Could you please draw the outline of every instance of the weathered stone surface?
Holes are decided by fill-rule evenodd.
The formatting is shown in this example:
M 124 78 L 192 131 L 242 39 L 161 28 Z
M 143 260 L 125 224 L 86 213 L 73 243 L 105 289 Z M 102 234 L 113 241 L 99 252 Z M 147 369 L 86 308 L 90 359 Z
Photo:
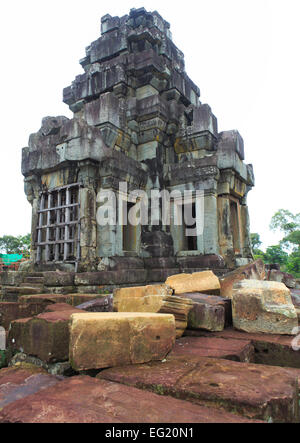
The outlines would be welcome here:
M 212 271 L 204 271 L 199 273 L 187 274 L 180 274 L 169 277 L 166 281 L 166 285 L 170 286 L 174 291 L 176 295 L 178 294 L 196 292 L 204 293 L 209 294 L 220 294 L 220 285 L 219 280 Z
M 22 365 L 20 364 L 15 366 L 1 369 L 0 372 L 0 412 L 6 406 L 13 403 L 19 399 L 21 404 L 26 397 L 39 391 L 47 388 L 56 384 L 62 380 L 62 378 L 47 374 L 45 370 L 28 364 Z
M 51 272 L 43 272 L 44 284 L 47 286 L 53 287 L 58 286 L 74 286 L 74 283 L 75 273 L 69 272 L 53 272 L 49 271 Z
M 19 302 L 24 304 L 31 303 L 39 305 L 37 306 L 45 307 L 50 304 L 53 303 L 66 303 L 70 304 L 70 298 L 68 295 L 54 294 L 41 294 L 37 295 L 25 295 L 19 298 Z
M 296 311 L 292 302 L 289 289 L 282 283 L 253 280 L 243 280 L 234 285 L 232 297 L 232 304 L 233 326 L 237 329 L 249 332 L 261 332 L 277 334 L 288 334 L 292 335 L 297 333 L 298 321 Z
M 220 278 L 221 290 L 221 296 L 224 297 L 232 298 L 233 285 L 237 282 L 245 279 L 264 280 L 265 276 L 265 269 L 264 264 L 262 260 L 258 260 L 246 265 L 241 267 L 225 275 L 224 277 Z
M 113 312 L 113 296 L 114 295 L 110 294 L 108 295 L 104 295 L 100 298 L 95 299 L 87 301 L 81 304 L 76 306 L 78 310 L 79 309 L 84 310 L 88 312 Z
M 70 361 L 73 368 L 77 370 L 98 369 L 125 364 L 146 362 L 153 360 L 162 360 L 172 348 L 175 342 L 175 321 L 173 315 L 161 314 L 137 313 L 87 313 L 72 315 L 70 329 Z
M 52 303 L 54 304 L 50 304 L 45 308 L 44 312 L 54 312 L 65 311 L 72 310 L 70 311 L 74 312 L 74 307 L 67 303 Z M 77 307 L 76 309 L 78 309 Z
M 188 316 L 189 312 L 193 306 L 193 302 L 186 298 L 182 297 L 178 297 L 171 295 L 173 291 L 168 286 L 163 284 L 164 285 L 151 285 L 142 287 L 122 288 L 114 291 L 114 310 L 118 310 L 120 312 L 139 312 L 160 313 L 173 314 L 175 318 L 176 332 L 176 336 L 177 338 L 181 337 L 187 326 Z
M 215 296 L 203 295 L 199 293 L 188 293 L 179 295 L 191 299 L 194 303 L 192 308 L 189 313 L 188 318 L 188 329 L 202 329 L 214 331 L 223 331 L 225 324 L 225 311 L 224 304 L 220 303 L 209 303 L 209 297 L 218 298 L 221 300 L 224 300 L 219 297 Z
M 134 365 L 108 369 L 101 372 L 97 377 L 104 379 L 137 387 L 187 400 L 191 400 L 195 403 L 207 406 L 221 407 L 229 411 L 237 413 L 249 418 L 253 418 L 276 422 L 299 422 L 298 395 L 298 377 L 290 373 L 288 369 L 247 363 L 243 363 L 220 359 L 200 357 L 196 358 L 183 356 L 176 358 L 168 358 L 165 363 L 152 362 L 145 365 Z
M 245 418 L 212 408 L 208 408 L 193 404 L 189 402 L 161 396 L 153 393 L 111 382 L 104 380 L 100 380 L 86 376 L 77 376 L 62 381 L 58 384 L 21 400 L 16 401 L 0 410 L 0 422 L 21 423 L 235 423 L 252 422 Z
M 172 295 L 173 292 L 171 288 L 164 284 L 160 284 L 156 285 L 152 285 L 133 287 L 122 288 L 114 290 L 113 298 L 114 308 L 115 312 L 119 310 L 118 306 L 119 302 L 123 299 L 133 298 L 137 299 L 145 297 L 160 296 Z M 135 303 L 139 303 L 139 301 L 143 304 L 143 300 L 134 300 Z M 154 297 L 154 302 L 156 300 Z M 150 311 L 145 311 L 148 312 Z
M 232 314 L 231 299 L 212 295 L 197 293 L 187 293 L 179 295 L 192 300 L 196 303 L 191 312 L 190 310 L 188 328 L 201 328 L 209 330 L 221 330 L 232 325 Z M 198 307 L 197 304 L 201 304 L 205 307 Z M 199 315 L 196 314 L 198 310 Z
M 52 362 L 68 360 L 69 352 L 69 328 L 68 324 L 72 313 L 79 312 L 84 312 L 74 308 L 63 311 L 49 312 L 41 314 L 35 317 L 17 320 L 12 322 L 8 337 L 8 345 L 10 349 L 28 354 L 36 357 L 46 362 Z
M 4 271 L 0 273 L 0 285 L 9 286 L 16 286 L 22 283 L 23 279 L 26 274 L 25 272 L 15 271 Z
M 296 287 L 296 280 L 293 276 L 293 275 L 279 271 L 280 270 L 277 270 L 273 269 L 269 271 L 267 276 L 269 281 L 273 281 L 280 282 L 284 283 L 287 287 L 291 289 L 295 289 Z
M 185 335 L 189 336 L 206 337 L 210 338 L 213 337 L 237 340 L 250 340 L 254 347 L 255 351 L 255 363 L 267 365 L 296 368 L 300 368 L 300 352 L 299 348 L 300 344 L 298 338 L 285 335 L 266 334 L 266 333 L 261 334 L 255 333 L 257 334 L 243 332 L 228 328 L 221 332 L 209 332 L 197 330 L 186 330 Z
M 11 321 L 16 320 L 22 318 L 31 317 L 39 314 L 43 312 L 43 306 L 39 305 L 35 303 L 29 303 L 25 304 L 17 302 L 0 302 L 0 326 L 2 326 L 6 329 L 8 329 Z
M 210 337 L 183 337 L 176 341 L 174 348 L 168 356 L 170 358 L 181 356 L 192 357 L 209 357 L 220 358 L 242 362 L 254 362 L 254 348 L 250 340 L 239 340 Z
M 298 321 L 300 320 L 300 290 L 295 289 L 291 289 L 291 296 L 292 302 L 295 307 L 296 313 L 297 313 Z

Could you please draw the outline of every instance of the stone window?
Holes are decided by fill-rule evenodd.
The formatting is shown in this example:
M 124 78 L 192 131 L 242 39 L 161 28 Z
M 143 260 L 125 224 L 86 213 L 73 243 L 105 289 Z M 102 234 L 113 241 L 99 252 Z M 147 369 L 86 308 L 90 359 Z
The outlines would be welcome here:
M 133 203 L 126 201 L 123 206 L 124 215 L 125 215 L 124 219 L 128 222 L 123 225 L 122 235 L 123 239 L 123 251 L 126 252 L 136 252 L 136 248 L 137 238 L 136 239 L 137 231 L 137 227 L 133 225 L 129 222 L 129 213 L 131 209 L 135 206 L 135 203 Z
M 187 226 L 185 222 L 184 215 L 184 207 L 187 206 L 188 205 L 182 206 L 182 210 L 183 212 L 182 216 L 183 224 L 184 244 L 184 250 L 187 251 L 193 251 L 197 250 L 197 236 L 192 236 L 188 234 L 189 230 L 195 230 L 196 228 L 196 221 L 195 221 L 193 225 L 191 225 Z M 195 203 L 189 203 L 191 204 L 187 204 L 192 207 L 187 208 L 190 212 L 192 216 L 192 218 L 196 220 L 196 206 Z
M 80 256 L 80 234 L 79 211 L 79 183 L 53 189 L 46 192 L 42 192 L 40 196 L 40 208 L 38 212 L 38 220 L 36 238 L 37 253 L 36 258 L 37 263 L 63 262 L 70 263 L 78 263 Z

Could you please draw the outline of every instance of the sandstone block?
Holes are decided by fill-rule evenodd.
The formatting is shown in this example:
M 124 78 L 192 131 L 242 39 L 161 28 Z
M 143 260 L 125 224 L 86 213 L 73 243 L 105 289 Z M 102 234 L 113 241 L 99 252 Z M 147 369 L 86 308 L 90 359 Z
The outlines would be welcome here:
M 20 319 L 12 322 L 8 336 L 8 346 L 11 350 L 25 353 L 36 357 L 43 361 L 51 363 L 58 361 L 63 361 L 68 360 L 69 350 L 69 329 L 68 325 L 70 317 L 74 312 L 84 312 L 74 308 L 69 310 L 43 313 L 35 317 Z
M 173 314 L 175 318 L 176 332 L 176 337 L 178 338 L 182 336 L 187 326 L 189 312 L 193 306 L 193 302 L 187 298 L 168 295 L 173 292 L 167 285 L 150 285 L 144 287 L 124 288 L 115 290 L 114 308 L 121 312 L 139 312 L 158 313 Z
M 120 365 L 147 362 L 154 360 L 162 360 L 171 350 L 175 342 L 175 322 L 174 315 L 142 313 L 87 313 L 72 315 L 70 329 L 70 360 L 72 367 L 76 370 L 82 370 L 104 368 Z
M 18 320 L 16 319 L 31 317 L 39 314 L 43 312 L 44 306 L 33 303 L 29 303 L 25 304 L 17 302 L 0 302 L 0 326 L 2 326 L 8 330 L 11 321 Z
M 204 293 L 209 294 L 220 294 L 220 285 L 218 277 L 211 271 L 204 271 L 191 274 L 178 274 L 170 277 L 166 280 L 166 284 L 171 287 L 176 295 L 178 294 L 196 292 Z
M 286 335 L 280 335 L 261 333 L 248 333 L 229 328 L 228 328 L 221 332 L 209 332 L 198 330 L 186 330 L 185 335 L 187 336 L 213 338 L 211 337 L 222 338 L 229 340 L 250 340 L 255 350 L 255 358 L 254 363 L 275 366 L 294 368 L 300 369 L 300 344 L 297 337 L 293 337 Z
M 61 381 L 61 377 L 54 376 L 47 374 L 47 372 L 41 368 L 36 367 L 32 365 L 27 364 L 23 365 L 18 365 L 11 367 L 0 369 L 0 411 L 6 406 L 18 400 L 21 402 L 28 396 L 37 392 L 40 390 L 54 385 Z
M 111 294 L 107 295 L 103 295 L 103 296 L 96 299 L 90 300 L 83 303 L 77 306 L 76 305 L 77 309 L 81 309 L 86 311 L 89 312 L 113 312 L 113 296 L 114 295 Z
M 211 337 L 183 337 L 176 341 L 174 348 L 168 356 L 170 358 L 181 356 L 192 357 L 196 358 L 201 357 L 211 357 L 249 363 L 250 362 L 254 362 L 254 348 L 250 340 L 240 340 Z
M 220 293 L 222 297 L 232 298 L 233 285 L 237 282 L 245 279 L 264 280 L 265 276 L 265 266 L 262 260 L 258 260 L 244 266 L 240 267 L 233 271 L 225 275 L 224 277 L 220 278 L 221 291 Z
M 196 303 L 206 305 L 206 309 L 210 309 L 210 312 L 213 313 L 213 307 L 217 308 L 222 307 L 224 311 L 224 326 L 222 330 L 226 327 L 232 326 L 232 303 L 230 298 L 225 298 L 218 296 L 211 295 L 198 293 L 187 293 L 179 295 L 190 299 Z M 189 312 L 191 316 L 194 308 Z M 214 330 L 210 328 L 209 330 Z M 207 328 L 202 328 L 205 329 Z M 217 312 L 218 313 L 218 309 Z
M 20 400 L 15 401 L 0 410 L 0 422 L 19 423 L 180 423 L 240 423 L 252 421 L 243 417 L 213 408 L 209 408 L 173 398 L 160 395 L 120 384 L 85 376 L 76 376 L 64 380 L 57 384 Z
M 276 422 L 299 422 L 298 391 L 298 376 L 291 369 L 247 363 L 243 363 L 222 359 L 199 357 L 195 358 L 190 356 L 167 357 L 166 362 L 152 362 L 146 365 L 133 365 L 107 369 L 101 372 L 97 377 L 115 382 L 137 387 L 143 386 L 144 389 L 175 397 L 179 396 L 184 400 L 191 400 L 197 404 L 203 404 L 224 409 L 229 412 L 234 412 L 248 418 Z
M 248 332 L 261 332 L 275 334 L 288 334 L 292 335 L 298 333 L 293 329 L 298 327 L 298 322 L 296 310 L 292 302 L 289 289 L 283 283 L 253 280 L 245 280 L 239 282 L 234 285 L 232 301 L 233 324 L 236 329 Z
M 296 280 L 291 274 L 285 273 L 275 269 L 273 269 L 269 271 L 268 276 L 268 280 L 271 281 L 275 281 L 284 283 L 288 288 L 295 289 L 296 287 Z
M 152 296 L 161 296 L 172 295 L 173 292 L 170 287 L 169 287 L 164 284 L 160 284 L 156 285 L 152 285 L 132 287 L 120 288 L 114 290 L 114 297 L 113 301 L 114 305 L 114 310 L 118 312 L 118 303 L 123 299 L 131 298 L 135 298 L 150 297 L 149 302 L 150 302 Z M 152 312 L 150 311 L 144 311 L 147 312 Z M 136 300 L 137 304 L 139 302 Z M 135 312 L 140 312 L 139 310 Z M 153 300 L 155 301 L 155 297 Z

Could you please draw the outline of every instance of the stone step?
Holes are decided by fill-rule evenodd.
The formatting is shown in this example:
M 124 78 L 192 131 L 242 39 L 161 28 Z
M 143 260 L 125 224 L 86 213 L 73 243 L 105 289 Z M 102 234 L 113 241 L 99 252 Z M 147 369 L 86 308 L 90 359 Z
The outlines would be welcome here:
M 28 285 L 28 283 L 39 284 L 43 285 L 44 281 L 44 277 L 27 277 L 25 278 L 23 283 L 27 283 Z
M 258 419 L 271 422 L 299 422 L 298 371 L 277 367 L 243 363 L 222 359 L 186 356 L 168 357 L 164 362 L 152 362 L 145 365 L 133 365 L 107 369 L 100 372 L 96 377 L 103 379 L 149 390 L 165 395 L 176 397 L 201 405 L 224 409 L 228 412 L 234 412 L 250 419 Z
M 231 328 L 228 328 L 221 332 L 210 332 L 198 330 L 186 330 L 184 334 L 185 336 L 202 337 L 215 337 L 233 340 L 250 340 L 254 347 L 255 353 L 255 363 L 259 364 L 295 368 L 300 368 L 300 343 L 296 337 L 287 335 L 266 334 L 260 333 L 255 334 L 238 331 Z
M 44 286 L 41 283 L 37 282 L 23 282 L 25 283 L 21 283 L 19 287 L 22 288 L 26 287 L 30 287 L 37 288 L 42 290 Z
M 17 287 L 7 286 L 2 286 L 2 294 L 1 301 L 18 301 L 18 298 L 23 295 L 32 295 L 41 293 L 41 289 L 36 287 L 28 286 Z
M 42 272 L 31 272 L 27 274 L 27 277 L 43 277 L 44 275 L 44 273 Z
M 63 380 L 50 387 L 41 386 L 42 389 L 32 395 L 29 389 L 28 394 L 24 393 L 26 389 L 25 385 L 23 391 L 19 389 L 22 399 L 14 401 L 16 396 L 11 396 L 13 401 L 9 401 L 0 411 L 0 423 L 110 423 L 242 423 L 254 421 L 223 411 L 198 405 L 185 401 L 159 395 L 139 389 L 86 376 L 75 376 Z M 26 385 L 25 375 L 15 383 Z M 47 383 L 55 382 L 49 379 Z M 1 370 L 0 372 L 0 386 L 1 384 Z M 4 393 L 4 402 L 7 397 Z M 11 385 L 16 390 L 15 385 Z

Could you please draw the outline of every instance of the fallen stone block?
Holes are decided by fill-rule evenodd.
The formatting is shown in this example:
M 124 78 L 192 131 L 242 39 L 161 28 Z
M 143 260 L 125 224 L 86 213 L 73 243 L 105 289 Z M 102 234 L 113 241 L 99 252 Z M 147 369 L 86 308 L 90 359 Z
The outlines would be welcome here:
M 114 295 L 110 294 L 100 298 L 87 301 L 75 307 L 78 309 L 84 310 L 88 312 L 113 312 L 113 296 Z
M 290 291 L 284 284 L 275 282 L 252 280 L 245 280 L 235 283 L 232 298 L 232 305 L 233 325 L 236 329 L 252 333 L 261 332 L 275 334 L 280 334 L 297 335 L 298 321 L 296 311 L 291 299 Z
M 224 299 L 218 296 L 207 295 L 199 293 L 186 293 L 180 295 L 193 301 L 193 306 L 188 315 L 188 329 L 203 329 L 211 331 L 222 331 L 226 325 L 226 317 L 231 316 L 231 300 L 229 299 Z M 230 301 L 230 304 L 226 301 Z
M 175 342 L 175 323 L 174 316 L 165 314 L 135 313 L 87 313 L 83 314 L 74 314 L 71 316 L 70 333 L 70 361 L 73 369 L 78 370 L 99 369 L 126 364 L 147 362 L 153 360 L 162 360 L 171 350 Z
M 184 337 L 176 341 L 176 343 L 168 358 L 179 357 L 177 356 L 206 357 L 222 358 L 224 359 L 242 362 L 250 363 L 250 362 L 254 363 L 254 347 L 250 340 L 239 340 L 210 337 Z
M 7 331 L 12 320 L 16 320 L 22 318 L 31 317 L 39 314 L 43 312 L 43 306 L 35 303 L 29 303 L 25 304 L 17 302 L 0 302 L 0 326 L 3 326 Z
M 55 312 L 72 310 L 73 313 L 74 311 L 74 307 L 67 303 L 54 303 L 52 304 L 48 304 L 50 305 L 46 306 L 44 312 Z
M 224 327 L 228 327 L 232 326 L 232 313 L 231 298 L 225 298 L 218 296 L 211 295 L 198 293 L 188 293 L 179 295 L 188 298 L 199 304 L 205 305 L 210 309 L 213 315 L 213 307 L 223 307 L 223 314 L 224 320 L 220 320 L 224 325 L 222 329 L 218 329 L 223 331 Z M 210 322 L 208 322 L 207 327 L 203 327 L 203 329 L 214 330 L 210 325 Z M 189 317 L 192 316 L 192 313 L 195 308 L 190 311 Z M 189 323 L 188 325 L 189 329 L 190 327 Z
M 142 286 L 130 287 L 115 289 L 113 294 L 113 298 L 114 310 L 121 312 L 123 311 L 119 311 L 118 304 L 124 299 L 133 298 L 137 299 L 145 297 L 159 296 L 163 296 L 172 295 L 173 292 L 170 287 L 164 284 L 160 284 L 156 285 L 152 285 Z M 134 300 L 134 303 L 138 303 L 140 300 Z M 144 302 L 141 300 L 141 306 Z M 151 300 L 151 298 L 148 299 Z
M 300 342 L 298 338 L 285 335 L 280 335 L 261 333 L 248 333 L 231 329 L 226 329 L 221 332 L 209 332 L 197 330 L 186 330 L 184 335 L 191 337 L 214 337 L 232 340 L 250 340 L 254 347 L 255 353 L 254 363 L 260 364 L 294 368 L 300 368 Z
M 128 288 L 124 288 L 115 290 L 114 301 L 114 309 L 116 309 L 120 312 L 137 312 L 160 313 L 173 314 L 175 318 L 176 332 L 176 337 L 178 338 L 182 336 L 187 326 L 189 312 L 193 305 L 192 301 L 186 298 L 169 295 L 172 291 L 167 285 L 152 285 L 151 286 Z
M 139 389 L 86 376 L 77 376 L 63 380 L 57 384 L 20 400 L 15 401 L 0 410 L 0 423 L 7 423 L 236 423 L 255 422 L 246 418 L 213 408 L 198 405 L 185 401 L 159 395 Z M 118 436 L 122 437 L 130 436 L 127 432 Z M 123 433 L 121 429 L 116 431 Z
M 224 277 L 220 278 L 221 291 L 220 293 L 222 297 L 232 298 L 233 287 L 236 282 L 246 279 L 249 280 L 264 280 L 266 274 L 265 271 L 265 266 L 262 260 L 259 259 L 251 263 L 244 266 L 240 267 L 233 271 L 225 275 Z
M 69 352 L 69 328 L 68 324 L 72 313 L 79 312 L 84 312 L 74 308 L 63 311 L 49 312 L 41 314 L 35 317 L 16 320 L 12 322 L 8 336 L 8 347 L 14 352 L 22 352 L 28 355 L 34 356 L 46 362 L 51 363 L 68 360 Z
M 277 270 L 273 269 L 269 271 L 267 276 L 267 280 L 272 281 L 280 282 L 284 284 L 289 288 L 291 289 L 295 289 L 296 287 L 296 280 L 293 276 L 293 275 Z
M 297 314 L 298 320 L 298 324 L 300 320 L 300 290 L 295 289 L 291 289 L 290 292 L 291 292 L 291 296 L 292 302 L 295 308 Z
M 184 293 L 188 293 L 197 292 L 209 294 L 216 295 L 220 294 L 220 285 L 218 277 L 211 271 L 205 271 L 201 272 L 197 272 L 192 274 L 184 274 L 184 273 L 171 276 L 166 281 L 166 285 L 170 286 L 174 291 L 176 295 Z
M 146 389 L 164 395 L 176 397 L 207 406 L 221 408 L 244 416 L 248 418 L 276 422 L 299 422 L 298 387 L 298 377 L 287 369 L 283 368 L 237 362 L 228 360 L 202 357 L 194 358 L 190 356 L 179 356 L 175 358 L 168 357 L 164 363 L 152 362 L 145 365 L 133 365 L 107 369 L 99 373 L 97 377 L 115 382 Z
M 17 400 L 19 400 L 21 404 L 26 397 L 39 391 L 59 383 L 63 379 L 60 377 L 54 376 L 47 374 L 47 372 L 41 368 L 36 367 L 32 365 L 27 364 L 23 365 L 19 365 L 7 368 L 0 369 L 0 411 L 6 406 L 13 403 Z

